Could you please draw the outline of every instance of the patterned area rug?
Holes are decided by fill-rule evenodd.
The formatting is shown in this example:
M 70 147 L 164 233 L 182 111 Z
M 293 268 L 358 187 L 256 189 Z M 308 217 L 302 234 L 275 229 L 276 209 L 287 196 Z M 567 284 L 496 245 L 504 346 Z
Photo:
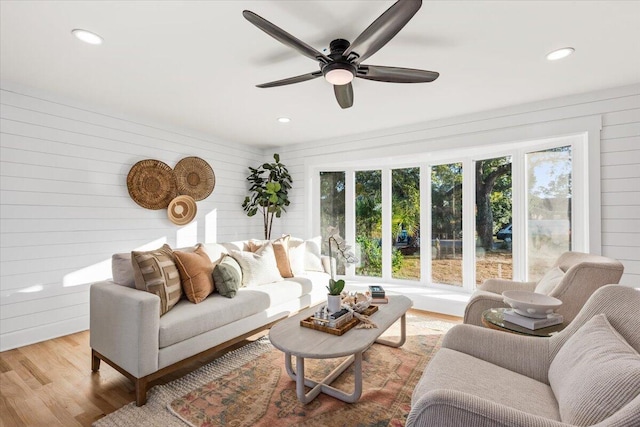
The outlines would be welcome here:
M 376 344 L 363 354 L 363 394 L 356 404 L 345 403 L 322 393 L 307 406 L 297 400 L 294 382 L 285 374 L 283 353 L 272 347 L 266 337 L 234 351 L 183 377 L 166 385 L 156 386 L 149 391 L 147 404 L 139 409 L 132 403 L 96 422 L 95 427 L 124 426 L 174 426 L 178 427 L 249 426 L 403 426 L 410 407 L 411 394 L 426 365 L 439 346 L 442 336 L 453 324 L 410 313 L 407 317 L 407 342 L 399 349 Z M 305 364 L 305 370 L 310 377 L 320 379 L 327 375 L 342 359 L 315 361 L 308 359 Z M 349 393 L 353 390 L 353 371 L 350 367 L 331 385 Z M 399 325 L 395 324 L 382 336 L 391 339 L 399 336 Z

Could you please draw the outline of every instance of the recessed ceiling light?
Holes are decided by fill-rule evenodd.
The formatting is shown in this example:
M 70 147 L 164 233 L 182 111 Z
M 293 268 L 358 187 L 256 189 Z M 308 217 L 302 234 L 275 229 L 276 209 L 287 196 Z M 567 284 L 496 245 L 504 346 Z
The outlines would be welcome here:
M 71 31 L 75 37 L 82 41 L 90 44 L 97 45 L 102 44 L 103 40 L 100 36 L 92 32 L 86 30 L 80 29 L 75 29 Z
M 547 54 L 546 58 L 551 61 L 559 60 L 568 56 L 575 52 L 575 49 L 571 47 L 566 47 L 564 48 L 558 49 Z
M 277 122 L 284 123 L 288 123 L 292 120 L 290 118 L 286 117 L 281 117 L 277 119 L 279 121 Z

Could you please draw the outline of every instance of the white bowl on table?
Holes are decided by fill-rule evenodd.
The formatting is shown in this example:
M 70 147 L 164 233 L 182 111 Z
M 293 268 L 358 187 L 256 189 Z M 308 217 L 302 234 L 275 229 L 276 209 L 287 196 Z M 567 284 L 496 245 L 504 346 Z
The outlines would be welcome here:
M 515 312 L 523 316 L 534 318 L 546 318 L 548 314 L 552 314 L 558 307 L 562 305 L 562 301 L 556 298 L 546 295 L 529 291 L 509 290 L 502 293 L 504 302 L 512 307 Z

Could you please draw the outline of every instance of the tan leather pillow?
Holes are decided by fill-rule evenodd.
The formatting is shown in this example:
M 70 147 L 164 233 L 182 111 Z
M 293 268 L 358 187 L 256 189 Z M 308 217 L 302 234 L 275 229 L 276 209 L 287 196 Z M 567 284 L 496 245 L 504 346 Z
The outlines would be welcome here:
M 275 255 L 277 266 L 280 273 L 283 278 L 288 278 L 293 277 L 293 274 L 289 258 L 289 243 L 290 235 L 283 235 L 280 239 L 275 239 L 272 243 Z
M 212 277 L 212 273 L 214 266 L 203 248 L 199 245 L 193 253 L 176 251 L 173 252 L 180 276 L 182 287 L 189 301 L 196 304 L 206 299 L 214 290 L 214 285 Z

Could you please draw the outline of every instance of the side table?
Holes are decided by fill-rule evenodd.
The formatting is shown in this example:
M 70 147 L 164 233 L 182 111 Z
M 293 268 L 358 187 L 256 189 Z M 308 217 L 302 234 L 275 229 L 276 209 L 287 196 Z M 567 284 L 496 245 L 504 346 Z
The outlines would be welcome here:
M 483 312 L 481 318 L 483 325 L 488 328 L 498 330 L 524 335 L 540 337 L 550 337 L 560 331 L 567 325 L 563 323 L 544 328 L 533 330 L 526 328 L 504 320 L 503 315 L 507 308 L 493 308 Z

